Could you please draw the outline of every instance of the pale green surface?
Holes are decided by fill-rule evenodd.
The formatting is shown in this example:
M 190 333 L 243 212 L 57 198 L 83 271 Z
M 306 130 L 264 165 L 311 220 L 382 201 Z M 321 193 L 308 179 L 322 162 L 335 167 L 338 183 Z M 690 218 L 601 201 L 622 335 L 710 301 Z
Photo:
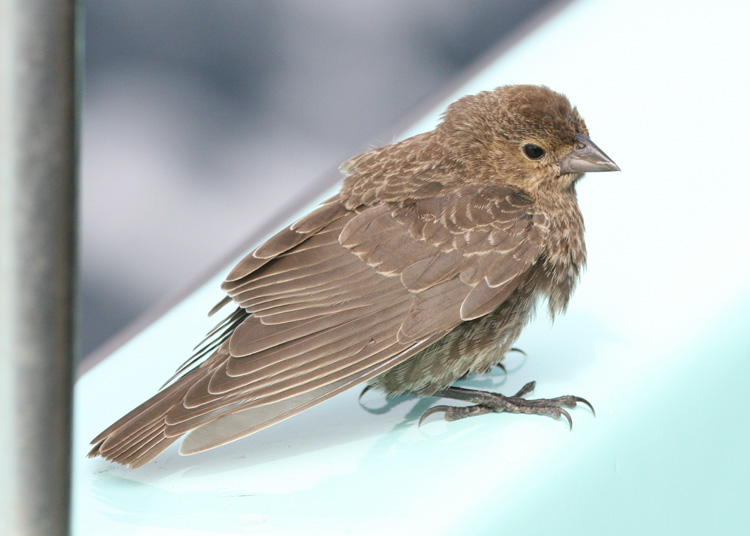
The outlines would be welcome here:
M 174 446 L 149 466 L 133 472 L 98 460 L 84 460 L 89 438 L 154 392 L 211 324 L 203 315 L 219 297 L 221 275 L 78 381 L 75 443 L 74 534 L 448 534 L 750 534 L 750 465 L 745 454 L 750 435 L 746 387 L 750 372 L 750 253 L 750 181 L 744 160 L 750 146 L 746 52 L 750 47 L 748 3 L 712 2 L 699 12 L 682 3 L 581 1 L 531 35 L 460 91 L 460 95 L 509 83 L 544 83 L 569 95 L 587 120 L 593 139 L 622 167 L 623 173 L 591 175 L 580 184 L 580 198 L 588 229 L 589 267 L 567 315 L 551 326 L 543 314 L 518 343 L 530 357 L 510 356 L 508 378 L 498 372 L 473 384 L 511 392 L 535 378 L 538 396 L 581 394 L 595 403 L 597 418 L 585 409 L 574 410 L 574 431 L 561 422 L 534 416 L 489 415 L 451 424 L 434 419 L 417 429 L 416 420 L 434 400 L 395 400 L 380 413 L 364 411 L 357 403 L 358 390 L 348 392 L 278 426 L 231 445 L 191 457 L 180 457 Z M 368 393 L 362 403 L 377 408 L 386 403 L 378 393 Z M 433 126 L 437 112 L 408 134 Z

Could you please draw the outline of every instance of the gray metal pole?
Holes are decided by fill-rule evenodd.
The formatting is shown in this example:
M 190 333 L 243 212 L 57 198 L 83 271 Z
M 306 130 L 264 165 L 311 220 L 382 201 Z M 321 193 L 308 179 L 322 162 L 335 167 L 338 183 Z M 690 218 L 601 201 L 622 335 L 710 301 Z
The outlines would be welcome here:
M 70 431 L 74 301 L 76 124 L 75 113 L 75 4 L 74 0 L 0 0 L 0 368 L 0 488 L 2 533 L 14 535 L 65 535 L 69 531 Z

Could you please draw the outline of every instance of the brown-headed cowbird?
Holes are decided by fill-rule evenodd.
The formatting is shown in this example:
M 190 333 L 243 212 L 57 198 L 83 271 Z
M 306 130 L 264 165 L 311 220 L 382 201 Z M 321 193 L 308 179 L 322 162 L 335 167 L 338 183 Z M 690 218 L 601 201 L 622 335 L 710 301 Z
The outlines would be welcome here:
M 586 260 L 583 223 L 574 188 L 583 173 L 619 169 L 589 138 L 585 122 L 566 97 L 545 87 L 523 85 L 502 87 L 463 98 L 450 105 L 436 129 L 354 157 L 341 166 L 346 177 L 339 193 L 250 253 L 230 273 L 221 287 L 229 294 L 218 306 L 234 302 L 238 308 L 210 334 L 205 348 L 178 370 L 179 378 L 94 438 L 91 453 L 135 468 L 146 463 L 188 431 L 180 453 L 191 454 L 222 445 L 272 425 L 365 381 L 391 395 L 411 393 L 468 401 L 475 405 L 461 407 L 439 406 L 427 412 L 444 411 L 447 420 L 496 411 L 569 416 L 564 408 L 585 400 L 572 396 L 533 400 L 523 398 L 533 387 L 533 381 L 513 397 L 451 386 L 457 379 L 498 365 L 528 321 L 537 300 L 546 298 L 551 316 L 565 310 Z

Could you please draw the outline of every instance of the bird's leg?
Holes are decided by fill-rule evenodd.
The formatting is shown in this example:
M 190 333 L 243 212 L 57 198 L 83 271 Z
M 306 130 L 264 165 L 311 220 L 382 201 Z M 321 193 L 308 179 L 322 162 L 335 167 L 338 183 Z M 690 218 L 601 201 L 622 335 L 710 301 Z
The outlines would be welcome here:
M 444 412 L 444 417 L 448 422 L 476 415 L 481 415 L 492 412 L 503 412 L 544 415 L 548 415 L 556 418 L 565 417 L 572 429 L 572 419 L 569 414 L 564 408 L 574 408 L 579 403 L 585 404 L 594 412 L 593 406 L 586 400 L 580 397 L 568 395 L 549 399 L 534 399 L 530 400 L 523 398 L 535 388 L 535 382 L 529 382 L 513 396 L 507 396 L 496 393 L 466 389 L 458 387 L 450 387 L 436 392 L 433 396 L 470 402 L 476 405 L 459 407 L 442 405 L 433 407 L 425 412 L 420 420 L 420 424 L 430 415 L 437 412 Z

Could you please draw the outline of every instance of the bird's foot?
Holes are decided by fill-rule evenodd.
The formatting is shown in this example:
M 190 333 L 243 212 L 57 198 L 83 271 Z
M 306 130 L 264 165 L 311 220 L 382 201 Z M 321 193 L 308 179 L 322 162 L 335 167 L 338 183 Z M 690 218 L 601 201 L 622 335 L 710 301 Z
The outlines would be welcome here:
M 593 406 L 586 400 L 580 397 L 568 395 L 549 399 L 530 399 L 523 398 L 535 388 L 535 382 L 529 382 L 514 395 L 509 397 L 496 393 L 452 387 L 437 392 L 432 396 L 454 399 L 472 403 L 476 405 L 459 407 L 453 406 L 441 405 L 431 408 L 424 413 L 419 422 L 420 426 L 428 416 L 438 412 L 443 412 L 445 420 L 452 421 L 468 417 L 494 412 L 502 412 L 543 415 L 547 415 L 555 418 L 566 417 L 572 430 L 572 419 L 566 408 L 574 408 L 579 403 L 585 404 L 595 413 Z

